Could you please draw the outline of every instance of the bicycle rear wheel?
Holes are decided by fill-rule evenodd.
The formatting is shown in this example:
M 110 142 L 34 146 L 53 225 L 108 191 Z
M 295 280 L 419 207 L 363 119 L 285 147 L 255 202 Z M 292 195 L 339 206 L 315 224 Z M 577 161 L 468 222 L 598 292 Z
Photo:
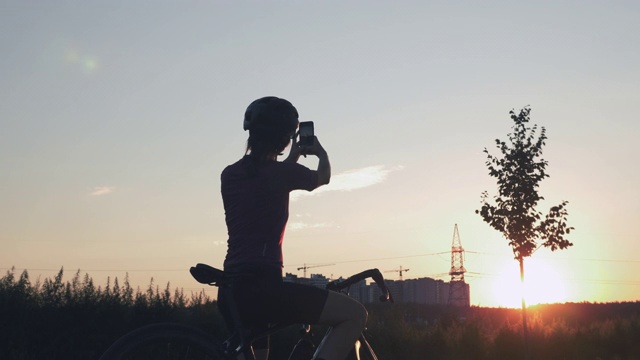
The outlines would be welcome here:
M 167 359 L 220 360 L 224 359 L 219 350 L 219 342 L 209 334 L 199 329 L 189 326 L 176 323 L 158 323 L 139 328 L 125 335 L 112 344 L 99 360 L 134 360 L 154 359 L 163 360 Z

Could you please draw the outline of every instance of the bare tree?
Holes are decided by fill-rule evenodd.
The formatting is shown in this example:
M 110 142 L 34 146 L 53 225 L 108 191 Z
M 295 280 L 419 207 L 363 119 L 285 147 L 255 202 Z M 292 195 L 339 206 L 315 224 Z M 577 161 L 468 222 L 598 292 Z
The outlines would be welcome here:
M 541 158 L 543 147 L 547 138 L 545 128 L 541 126 L 539 134 L 537 125 L 528 128 L 530 108 L 525 106 L 517 115 L 513 109 L 509 113 L 513 123 L 513 132 L 508 134 L 508 141 L 494 140 L 502 156 L 492 156 L 486 148 L 487 159 L 486 163 L 490 176 L 496 178 L 499 193 L 493 198 L 493 202 L 488 202 L 489 192 L 483 192 L 481 209 L 476 211 L 490 226 L 503 234 L 513 251 L 515 259 L 519 262 L 521 283 L 524 283 L 524 259 L 530 256 L 540 247 L 547 247 L 553 251 L 574 245 L 565 238 L 574 228 L 567 225 L 567 201 L 563 201 L 558 205 L 552 206 L 545 216 L 536 209 L 538 202 L 545 199 L 538 193 L 539 183 L 548 176 L 546 169 L 548 162 Z M 522 294 L 522 315 L 525 344 L 528 348 L 528 334 L 525 298 Z

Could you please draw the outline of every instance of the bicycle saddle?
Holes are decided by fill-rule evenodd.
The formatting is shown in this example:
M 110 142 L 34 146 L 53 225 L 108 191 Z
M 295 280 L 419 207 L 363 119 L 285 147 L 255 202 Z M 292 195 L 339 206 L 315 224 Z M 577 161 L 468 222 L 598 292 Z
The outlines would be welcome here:
M 199 282 L 203 284 L 218 285 L 222 283 L 225 277 L 225 275 L 223 271 L 215 268 L 205 264 L 199 263 L 195 266 L 190 268 L 190 272 L 193 277 Z

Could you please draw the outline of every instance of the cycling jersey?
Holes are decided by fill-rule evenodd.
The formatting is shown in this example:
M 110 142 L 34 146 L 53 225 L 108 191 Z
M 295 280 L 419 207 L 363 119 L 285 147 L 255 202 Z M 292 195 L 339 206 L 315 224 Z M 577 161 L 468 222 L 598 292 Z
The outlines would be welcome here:
M 224 264 L 225 269 L 249 264 L 266 265 L 281 269 L 283 265 L 282 244 L 285 228 L 289 214 L 289 193 L 293 190 L 301 189 L 311 191 L 318 186 L 318 173 L 296 163 L 272 161 L 254 162 L 248 154 L 237 162 L 225 168 L 221 175 L 221 190 L 225 211 L 225 218 L 228 230 L 228 249 Z

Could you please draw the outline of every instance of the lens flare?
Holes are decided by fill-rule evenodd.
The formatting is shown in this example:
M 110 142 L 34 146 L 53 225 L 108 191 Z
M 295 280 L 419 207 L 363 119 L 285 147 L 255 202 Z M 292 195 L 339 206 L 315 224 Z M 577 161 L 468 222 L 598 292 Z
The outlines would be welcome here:
M 76 66 L 81 69 L 85 74 L 91 74 L 97 71 L 100 67 L 100 63 L 97 57 L 85 54 L 81 54 L 76 50 L 71 48 L 67 48 L 64 53 L 64 59 L 66 63 L 72 65 Z

